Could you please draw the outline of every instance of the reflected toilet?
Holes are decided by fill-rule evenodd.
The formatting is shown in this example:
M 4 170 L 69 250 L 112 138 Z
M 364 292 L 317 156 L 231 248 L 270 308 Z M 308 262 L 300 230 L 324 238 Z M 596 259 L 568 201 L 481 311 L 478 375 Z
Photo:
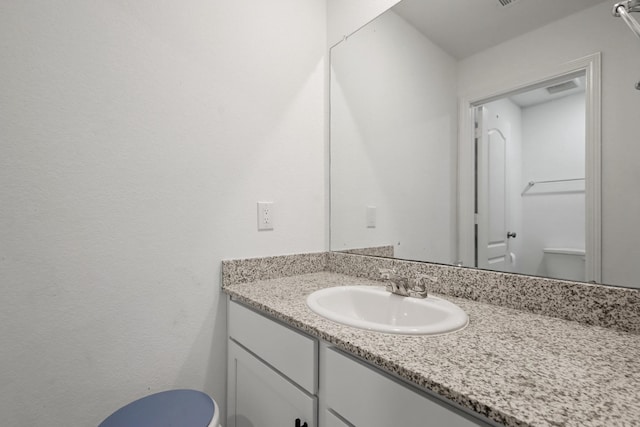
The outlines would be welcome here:
M 554 278 L 577 281 L 585 281 L 586 277 L 585 268 L 585 249 L 561 248 L 543 248 L 543 265 L 548 276 Z

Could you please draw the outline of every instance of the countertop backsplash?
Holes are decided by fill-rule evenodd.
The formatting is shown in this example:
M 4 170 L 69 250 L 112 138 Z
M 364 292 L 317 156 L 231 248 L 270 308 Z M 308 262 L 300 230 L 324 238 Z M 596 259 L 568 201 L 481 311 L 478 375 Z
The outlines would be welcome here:
M 444 265 L 336 252 L 314 253 L 276 256 L 238 260 L 225 260 L 222 264 L 223 286 L 325 271 L 374 280 L 379 280 L 379 268 L 394 268 L 399 274 L 409 277 L 422 274 L 438 277 L 438 281 L 430 285 L 430 292 L 511 308 L 562 319 L 575 321 L 590 325 L 606 327 L 626 332 L 640 333 L 640 290 L 506 273 L 496 272 Z

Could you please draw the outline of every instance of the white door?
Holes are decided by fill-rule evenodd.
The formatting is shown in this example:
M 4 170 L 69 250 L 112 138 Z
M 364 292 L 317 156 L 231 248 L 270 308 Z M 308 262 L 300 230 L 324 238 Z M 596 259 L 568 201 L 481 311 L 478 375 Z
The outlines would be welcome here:
M 508 231 L 507 154 L 507 137 L 510 126 L 505 120 L 490 112 L 486 106 L 476 108 L 475 112 L 477 125 L 476 138 L 477 172 L 476 219 L 476 243 L 477 267 L 500 271 L 511 271 L 508 244 L 509 236 L 514 236 Z

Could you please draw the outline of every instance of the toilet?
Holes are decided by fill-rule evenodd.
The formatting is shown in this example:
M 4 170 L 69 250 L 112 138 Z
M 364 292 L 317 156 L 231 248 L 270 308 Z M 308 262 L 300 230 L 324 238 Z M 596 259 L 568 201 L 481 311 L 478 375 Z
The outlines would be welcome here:
M 546 272 L 549 277 L 567 280 L 580 281 L 585 281 L 586 277 L 585 268 L 585 249 L 559 248 L 543 248 L 543 264 L 545 268 Z
M 211 397 L 202 392 L 194 390 L 170 390 L 144 397 L 126 405 L 116 411 L 103 421 L 98 427 L 155 427 L 159 426 L 194 427 L 220 427 L 219 421 L 220 417 L 218 404 Z

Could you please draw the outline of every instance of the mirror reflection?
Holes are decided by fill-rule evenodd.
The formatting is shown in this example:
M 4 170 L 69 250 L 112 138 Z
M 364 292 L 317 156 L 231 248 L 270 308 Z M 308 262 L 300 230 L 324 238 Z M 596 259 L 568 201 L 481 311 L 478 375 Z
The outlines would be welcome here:
M 582 281 L 586 281 L 585 162 L 585 104 L 584 75 L 486 103 L 475 110 L 476 135 L 475 140 L 476 187 L 475 266 L 486 269 Z
M 639 257 L 640 228 L 634 219 L 640 216 L 640 204 L 633 181 L 638 179 L 637 125 L 622 119 L 617 114 L 637 108 L 640 94 L 634 87 L 640 76 L 640 43 L 620 19 L 612 16 L 611 2 L 574 0 L 560 2 L 520 0 L 510 2 L 466 0 L 459 2 L 404 0 L 337 45 L 331 50 L 331 249 L 551 277 L 639 287 L 640 268 L 632 261 Z M 565 65 L 584 57 L 602 54 L 602 116 L 588 113 L 599 90 L 600 75 L 594 85 L 582 69 L 572 70 Z M 602 134 L 602 148 L 591 146 Z M 476 127 L 467 133 L 465 126 Z

